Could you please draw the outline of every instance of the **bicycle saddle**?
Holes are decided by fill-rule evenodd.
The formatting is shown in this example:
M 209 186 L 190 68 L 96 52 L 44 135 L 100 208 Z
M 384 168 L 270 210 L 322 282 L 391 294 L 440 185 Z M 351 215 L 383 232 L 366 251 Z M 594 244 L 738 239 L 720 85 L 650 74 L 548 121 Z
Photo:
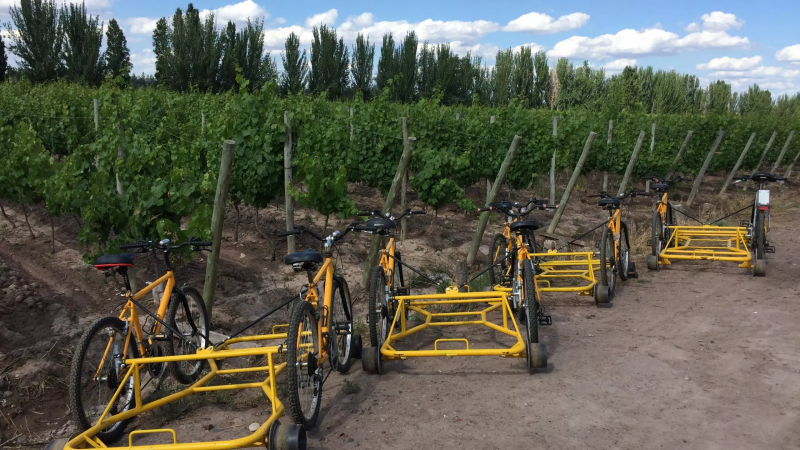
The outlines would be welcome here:
M 670 184 L 668 183 L 657 183 L 652 185 L 651 186 L 652 189 L 657 192 L 661 192 L 665 191 L 670 188 Z
M 621 200 L 616 198 L 604 198 L 599 200 L 598 205 L 601 206 L 607 206 L 611 205 L 614 206 L 618 206 L 621 204 Z
M 519 231 L 528 230 L 532 231 L 536 230 L 540 227 L 537 221 L 533 220 L 527 220 L 523 221 L 517 221 L 510 224 L 509 229 L 512 231 Z
M 769 182 L 775 182 L 776 180 L 775 176 L 769 173 L 756 173 L 752 175 L 751 179 L 755 181 L 760 183 Z
M 372 227 L 380 229 L 392 229 L 396 228 L 396 223 L 392 219 L 386 218 L 373 218 L 366 221 L 363 225 L 367 227 Z
M 291 265 L 297 263 L 311 262 L 314 263 L 323 263 L 323 258 L 321 254 L 311 249 L 307 249 L 307 250 L 300 252 L 291 253 L 286 256 L 284 261 L 286 265 Z
M 115 267 L 133 267 L 134 263 L 133 254 L 118 254 L 114 255 L 104 255 L 97 258 L 93 266 L 98 269 L 105 269 Z
M 503 201 L 499 202 L 491 203 L 489 206 L 496 209 L 509 209 L 513 208 L 513 204 L 511 202 L 507 201 Z

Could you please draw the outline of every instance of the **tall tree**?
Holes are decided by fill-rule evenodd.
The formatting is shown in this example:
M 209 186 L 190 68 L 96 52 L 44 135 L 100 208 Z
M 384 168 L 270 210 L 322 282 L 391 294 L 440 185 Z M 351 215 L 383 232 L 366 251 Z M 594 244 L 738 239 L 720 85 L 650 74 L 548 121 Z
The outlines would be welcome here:
M 731 86 L 727 83 L 721 80 L 716 80 L 718 81 L 709 84 L 708 89 L 706 109 L 707 113 L 723 114 L 729 110 L 732 97 Z
M 417 59 L 417 54 L 418 40 L 415 32 L 411 31 L 406 36 L 403 42 L 395 52 L 393 59 L 395 60 L 397 74 L 400 78 L 397 84 L 396 99 L 402 102 L 410 102 L 414 101 L 416 97 Z
M 281 88 L 284 93 L 292 95 L 304 92 L 308 75 L 308 64 L 305 49 L 301 53 L 299 49 L 299 37 L 293 32 L 286 38 L 285 47 L 285 53 L 281 55 L 284 71 L 281 77 Z
M 248 87 L 251 91 L 259 89 L 267 82 L 276 78 L 277 74 L 277 70 L 269 52 L 264 53 L 263 19 L 254 21 L 248 19 L 245 28 L 238 33 L 236 39 L 236 45 L 237 63 L 241 70 L 242 76 L 249 81 Z
M 491 73 L 492 87 L 492 106 L 507 106 L 510 98 L 514 96 L 513 77 L 514 64 L 513 57 L 513 50 L 509 48 L 506 50 L 499 50 L 496 56 L 495 66 Z
M 126 39 L 122 30 L 115 19 L 112 18 L 109 22 L 106 34 L 106 42 L 105 63 L 106 73 L 116 76 L 122 77 L 126 82 L 130 82 L 130 75 L 133 68 L 130 59 L 130 54 Z
M 361 93 L 364 100 L 368 100 L 371 92 L 372 78 L 374 63 L 375 45 L 370 43 L 368 37 L 366 38 L 360 33 L 358 33 L 352 52 L 352 63 L 351 67 L 352 83 L 354 91 Z
M 63 31 L 59 14 L 59 10 L 56 6 L 54 0 L 20 0 L 19 6 L 13 6 L 8 9 L 12 21 L 5 26 L 11 37 L 11 44 L 8 49 L 18 57 L 21 71 L 27 78 L 34 82 L 43 82 L 55 80 L 60 74 L 61 68 L 61 51 L 63 40 Z
M 4 82 L 6 78 L 7 62 L 7 56 L 5 50 L 5 44 L 0 34 L 0 82 Z
M 317 94 L 327 91 L 328 98 L 333 99 L 339 98 L 346 90 L 348 86 L 348 69 L 349 63 L 348 50 L 342 39 L 337 39 L 336 30 L 323 24 L 318 27 L 314 27 L 312 31 L 313 37 L 311 48 L 311 72 L 309 82 L 309 88 L 311 92 Z
M 641 96 L 641 102 L 645 113 L 650 113 L 654 112 L 655 98 L 655 74 L 652 66 L 645 67 L 639 67 L 637 72 L 640 85 L 639 91 Z
M 63 5 L 60 15 L 65 36 L 62 53 L 62 58 L 64 62 L 66 71 L 66 78 L 74 82 L 96 86 L 101 83 L 105 69 L 105 55 L 101 53 L 103 23 L 99 21 L 99 16 L 92 16 L 87 14 L 85 3 L 78 5 L 72 3 Z
M 153 36 L 153 47 L 156 58 L 156 65 L 155 79 L 160 86 L 167 88 L 173 88 L 177 83 L 177 69 L 175 66 L 175 58 L 172 52 L 172 46 L 170 40 L 170 29 L 165 18 L 162 18 L 157 21 Z
M 545 51 L 539 51 L 534 56 L 535 80 L 533 96 L 533 103 L 532 107 L 539 108 L 544 106 L 549 107 L 550 105 L 550 98 L 549 93 L 550 89 L 549 80 L 549 69 Z
M 396 65 L 394 58 L 394 41 L 392 33 L 383 34 L 381 50 L 376 78 L 376 88 L 380 91 L 389 86 L 390 82 L 395 76 L 397 74 Z
M 566 58 L 561 58 L 557 61 L 555 69 L 556 77 L 558 84 L 558 88 L 555 100 L 555 106 L 557 110 L 563 110 L 570 109 L 573 105 L 573 98 L 575 94 L 573 91 L 573 81 L 575 77 L 575 70 L 573 64 Z
M 229 21 L 226 27 L 220 35 L 222 50 L 222 54 L 219 77 L 220 77 L 219 90 L 225 92 L 233 88 L 236 82 L 237 50 L 237 35 L 236 26 L 233 22 Z
M 738 106 L 738 111 L 742 116 L 751 115 L 768 115 L 772 110 L 772 101 L 770 91 L 761 89 L 756 83 L 755 85 L 749 86 L 747 91 L 742 93 L 739 97 Z
M 514 56 L 513 88 L 515 96 L 521 101 L 524 106 L 529 108 L 533 106 L 534 102 L 534 84 L 535 80 L 534 71 L 534 63 L 531 48 L 523 45 Z

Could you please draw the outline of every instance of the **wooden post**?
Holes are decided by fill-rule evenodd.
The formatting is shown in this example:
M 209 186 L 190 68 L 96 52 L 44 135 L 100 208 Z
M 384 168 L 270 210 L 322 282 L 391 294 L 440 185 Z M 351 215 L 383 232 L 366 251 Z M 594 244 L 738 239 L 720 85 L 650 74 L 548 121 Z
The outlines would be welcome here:
M 721 142 L 725 134 L 723 130 L 720 130 L 716 139 L 710 150 L 704 163 L 699 172 L 697 177 L 694 182 L 693 186 L 686 204 L 687 208 L 691 206 L 699 189 L 699 187 L 711 161 Z
M 354 114 L 354 110 L 351 106 L 351 108 L 349 108 L 350 120 L 350 140 L 352 141 L 354 137 L 354 129 L 353 120 Z
M 223 144 L 223 149 L 211 223 L 212 243 L 213 241 L 211 252 L 208 256 L 204 286 L 203 291 L 203 297 L 209 318 L 212 317 L 212 308 L 215 298 L 217 275 L 217 268 L 221 247 L 223 225 L 227 201 L 227 196 L 231 173 L 232 162 L 235 146 L 235 142 L 230 140 L 225 140 Z
M 398 190 L 400 187 L 402 177 L 406 172 L 416 144 L 416 137 L 408 137 L 405 144 L 403 153 L 384 204 L 383 211 L 384 214 L 389 211 L 393 204 Z M 362 276 L 361 284 L 365 288 L 367 288 L 371 275 L 372 269 L 376 266 L 378 252 L 380 245 L 380 236 L 373 234 L 369 252 Z
M 770 173 L 774 175 L 780 165 L 785 154 L 786 153 L 794 135 L 795 131 L 793 129 L 790 133 L 778 157 L 778 158 L 774 164 Z
M 667 179 L 671 179 L 675 172 L 677 168 L 678 163 L 682 158 L 688 146 L 690 140 L 693 134 L 693 130 L 689 130 L 685 139 L 669 170 L 668 171 L 666 177 Z
M 204 112 L 201 112 L 201 134 L 203 134 L 204 136 L 205 122 L 206 124 Z
M 651 132 L 651 140 L 650 153 L 652 154 L 654 150 L 655 142 L 655 138 L 656 124 L 654 123 L 652 123 Z
M 491 116 L 490 117 L 490 124 L 493 124 L 494 123 L 496 119 L 494 115 L 493 115 Z
M 457 261 L 454 268 L 454 280 L 456 285 L 460 287 L 459 292 L 468 292 L 468 287 L 464 285 L 466 285 L 469 279 L 468 276 L 468 267 L 466 261 Z
M 555 204 L 556 190 L 555 182 L 556 160 L 556 149 L 557 127 L 557 116 L 554 115 L 552 118 L 553 122 L 553 128 L 552 133 L 554 144 L 552 156 L 551 160 L 550 181 L 550 196 L 549 201 L 550 205 Z
M 407 199 L 408 177 L 408 171 L 406 170 L 401 180 L 402 183 L 401 188 L 401 211 L 405 211 L 407 208 Z M 407 121 L 407 117 L 402 117 L 402 128 L 403 146 L 406 147 L 408 138 Z M 401 226 L 400 239 L 402 243 L 405 240 L 407 233 L 406 234 L 407 224 L 407 217 L 403 217 L 401 220 Z
M 284 147 L 284 169 L 285 201 L 286 231 L 294 230 L 294 208 L 293 201 L 289 189 L 293 181 L 292 170 L 292 140 L 291 121 L 289 115 L 289 111 L 285 111 L 284 116 L 284 120 L 286 127 L 286 133 Z M 295 244 L 296 243 L 295 236 L 287 236 L 287 254 L 295 252 L 296 249 Z
M 731 172 L 728 177 L 719 194 L 720 197 L 725 193 L 728 187 L 739 168 L 753 141 L 756 136 L 756 133 L 752 133 L 744 149 Z
M 486 183 L 486 202 L 487 204 L 491 202 L 490 198 L 490 194 L 492 190 L 492 185 L 491 181 L 488 177 L 485 179 Z M 493 114 L 491 117 L 490 115 L 490 124 L 496 123 L 495 122 L 496 118 Z
M 124 159 L 125 153 L 123 143 L 123 137 L 124 129 L 121 122 L 116 126 L 119 134 L 118 143 L 118 159 Z M 116 190 L 119 195 L 124 195 L 125 193 L 124 187 L 119 173 L 116 173 Z
M 591 147 L 596 136 L 596 132 L 590 132 L 581 155 L 575 167 L 575 169 L 563 195 L 560 203 L 553 219 L 548 227 L 548 233 L 554 233 L 569 199 L 573 188 L 582 171 L 582 169 Z
M 800 152 L 799 150 L 792 162 L 787 169 L 784 175 L 784 178 L 788 179 L 790 177 L 793 167 L 797 161 L 800 156 Z
M 94 119 L 95 131 L 99 131 L 99 99 L 94 98 L 96 99 L 93 99 L 93 105 Z
M 760 158 L 760 159 L 753 172 L 753 174 L 757 173 L 766 156 L 768 152 L 771 148 L 777 135 L 777 131 L 774 131 L 765 149 Z
M 613 120 L 609 120 L 608 130 L 607 145 L 607 151 L 610 155 L 613 133 Z M 602 189 L 605 192 L 608 188 L 609 173 L 606 169 L 603 174 L 603 178 Z
M 508 152 L 500 168 L 496 179 L 493 185 L 489 196 L 486 202 L 486 207 L 490 203 L 494 201 L 502 185 L 519 148 L 521 143 L 521 136 L 515 135 L 513 139 Z M 467 258 L 467 264 L 471 266 L 475 261 L 480 244 L 488 222 L 489 212 L 482 212 L 476 233 L 474 236 Z
M 460 120 L 460 113 L 456 113 L 456 115 L 455 120 L 458 121 Z
M 636 144 L 622 180 L 619 187 L 618 196 L 624 193 L 628 182 L 631 176 L 637 160 L 646 132 L 641 130 Z

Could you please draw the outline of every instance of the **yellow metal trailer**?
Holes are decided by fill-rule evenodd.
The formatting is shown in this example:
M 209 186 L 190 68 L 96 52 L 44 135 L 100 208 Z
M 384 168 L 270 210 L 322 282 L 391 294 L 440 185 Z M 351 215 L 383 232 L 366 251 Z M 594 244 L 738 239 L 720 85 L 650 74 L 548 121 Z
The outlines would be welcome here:
M 740 268 L 752 268 L 752 255 L 749 248 L 751 236 L 749 227 L 732 227 L 709 225 L 699 226 L 668 226 L 670 231 L 667 243 L 661 251 L 655 266 L 648 260 L 648 267 L 671 264 L 670 260 L 694 260 L 725 261 L 739 263 Z

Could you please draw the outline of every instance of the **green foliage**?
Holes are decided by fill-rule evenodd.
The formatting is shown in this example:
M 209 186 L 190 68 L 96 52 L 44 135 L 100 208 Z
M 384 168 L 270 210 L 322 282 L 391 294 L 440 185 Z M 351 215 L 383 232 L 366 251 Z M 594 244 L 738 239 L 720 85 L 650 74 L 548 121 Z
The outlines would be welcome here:
M 60 15 L 65 37 L 62 52 L 62 58 L 65 68 L 65 76 L 67 80 L 77 83 L 83 83 L 93 86 L 97 86 L 101 83 L 105 70 L 105 55 L 101 53 L 103 23 L 99 21 L 99 16 L 92 16 L 87 14 L 85 3 L 78 4 L 63 5 Z
M 127 82 L 130 82 L 130 73 L 133 68 L 130 58 L 130 54 L 126 39 L 123 32 L 116 19 L 110 19 L 106 33 L 107 42 L 105 56 L 105 65 L 106 73 L 113 77 L 118 76 Z
M 374 63 L 375 45 L 370 43 L 368 38 L 359 33 L 356 39 L 356 43 L 353 47 L 352 52 L 352 65 L 351 69 L 352 81 L 352 85 L 355 92 L 360 92 L 364 100 L 368 100 L 371 96 L 372 78 Z
M 6 28 L 11 37 L 10 51 L 19 58 L 20 70 L 27 78 L 36 83 L 40 83 L 55 80 L 59 76 L 61 69 L 61 52 L 64 33 L 58 8 L 53 0 L 20 0 L 19 6 L 15 5 L 8 8 L 12 23 L 7 23 Z
M 336 99 L 346 92 L 349 79 L 348 71 L 349 61 L 348 50 L 341 38 L 337 40 L 336 30 L 323 25 L 313 28 L 313 40 L 311 46 L 311 67 L 309 81 L 309 90 L 314 94 L 320 94 L 326 91 L 329 99 Z
M 5 49 L 5 43 L 1 35 L 0 37 L 0 82 L 5 81 L 7 68 L 7 57 Z
M 308 66 L 305 49 L 300 54 L 299 47 L 299 37 L 293 32 L 286 38 L 285 49 L 285 53 L 281 55 L 284 71 L 281 77 L 281 89 L 284 95 L 294 95 L 303 93 L 306 85 L 308 73 Z

